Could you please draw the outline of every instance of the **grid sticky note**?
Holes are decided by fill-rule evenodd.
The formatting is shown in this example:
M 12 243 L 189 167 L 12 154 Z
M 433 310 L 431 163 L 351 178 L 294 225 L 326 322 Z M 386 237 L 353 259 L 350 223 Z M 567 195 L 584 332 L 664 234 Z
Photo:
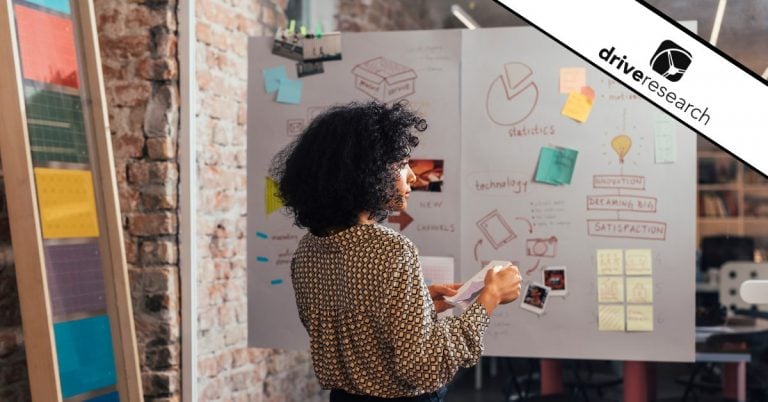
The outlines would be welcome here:
M 54 332 L 59 368 L 59 375 L 61 383 L 62 397 L 67 398 L 116 384 L 116 373 L 109 320 L 106 314 L 94 317 L 57 323 L 54 324 Z
M 44 239 L 67 238 L 83 238 L 98 237 L 99 233 L 92 177 L 90 171 L 44 168 L 34 168 L 43 235 Z

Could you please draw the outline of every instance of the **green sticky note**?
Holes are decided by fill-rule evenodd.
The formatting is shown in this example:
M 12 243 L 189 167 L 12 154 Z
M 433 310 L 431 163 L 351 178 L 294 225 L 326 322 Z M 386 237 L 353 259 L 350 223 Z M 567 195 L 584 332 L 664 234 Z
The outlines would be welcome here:
M 282 79 L 280 83 L 277 96 L 277 102 L 291 104 L 299 104 L 301 100 L 303 85 L 302 81 L 298 80 Z
M 289 26 L 288 30 L 292 33 L 296 32 L 295 31 L 295 20 L 290 20 L 289 25 Z
M 566 148 L 556 148 L 542 147 L 535 177 L 535 181 L 555 185 L 570 184 L 575 166 L 578 151 Z
M 265 90 L 268 94 L 276 91 L 279 89 L 281 81 L 287 79 L 285 66 L 279 66 L 263 70 L 263 75 Z

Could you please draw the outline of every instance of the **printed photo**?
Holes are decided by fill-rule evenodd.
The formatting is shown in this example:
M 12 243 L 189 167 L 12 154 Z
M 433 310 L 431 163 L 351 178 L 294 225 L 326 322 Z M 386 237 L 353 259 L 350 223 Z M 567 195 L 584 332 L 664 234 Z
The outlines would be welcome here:
M 441 192 L 443 183 L 443 160 L 421 159 L 411 159 L 409 163 L 411 168 L 416 176 L 416 182 L 410 187 L 414 191 Z
M 543 271 L 543 284 L 551 289 L 550 296 L 564 296 L 567 294 L 566 273 L 566 266 L 551 266 L 545 268 Z
M 544 311 L 547 300 L 552 290 L 548 287 L 536 282 L 532 282 L 527 285 L 526 286 L 521 304 L 521 308 L 541 315 Z

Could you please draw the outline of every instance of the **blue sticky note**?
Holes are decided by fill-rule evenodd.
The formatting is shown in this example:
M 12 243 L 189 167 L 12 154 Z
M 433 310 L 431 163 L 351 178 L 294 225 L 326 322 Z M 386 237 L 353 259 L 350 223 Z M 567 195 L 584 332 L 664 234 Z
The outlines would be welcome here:
M 283 80 L 287 79 L 285 66 L 279 66 L 263 70 L 263 74 L 265 89 L 266 93 L 272 93 L 278 90 Z
M 257 261 L 260 262 L 265 263 L 269 261 L 270 260 L 266 257 L 262 256 L 257 256 Z
M 26 0 L 30 3 L 36 4 L 52 10 L 54 10 L 68 15 L 72 13 L 71 12 L 70 4 L 69 0 Z
M 120 402 L 119 393 L 117 392 L 112 392 L 102 395 L 89 399 L 85 400 L 85 402 Z
M 283 79 L 280 83 L 277 96 L 277 102 L 291 104 L 299 104 L 301 100 L 303 85 L 303 81 L 297 80 Z
M 94 317 L 57 323 L 54 324 L 54 333 L 57 353 L 62 394 L 65 398 L 116 385 L 116 373 L 109 320 L 106 314 Z
M 542 147 L 535 177 L 535 181 L 555 185 L 570 184 L 575 166 L 578 151 L 566 148 L 556 148 Z
M 271 280 L 271 284 L 274 285 L 278 285 L 283 283 L 283 280 L 281 279 L 273 279 L 275 280 Z

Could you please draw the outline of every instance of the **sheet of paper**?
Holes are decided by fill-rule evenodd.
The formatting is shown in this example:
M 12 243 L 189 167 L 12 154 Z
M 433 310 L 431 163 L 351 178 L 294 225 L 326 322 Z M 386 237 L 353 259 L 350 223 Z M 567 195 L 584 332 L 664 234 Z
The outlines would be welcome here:
M 620 276 L 618 277 L 598 277 L 598 302 L 605 303 L 624 302 L 624 278 Z
M 453 296 L 444 299 L 455 305 L 459 305 L 465 308 L 470 304 L 484 286 L 484 282 L 487 271 L 498 265 L 506 266 L 511 263 L 509 261 L 495 260 L 487 264 L 483 269 L 479 271 L 468 280 L 457 290 L 457 294 Z
M 625 249 L 626 273 L 628 275 L 652 275 L 652 249 Z
M 621 275 L 624 271 L 623 266 L 622 249 L 598 249 L 596 254 L 597 264 L 597 275 Z
M 563 94 L 575 92 L 579 92 L 582 87 L 586 86 L 586 69 L 582 67 L 572 67 L 568 68 L 560 68 L 560 93 Z
M 267 216 L 283 207 L 283 202 L 278 196 L 278 186 L 276 182 L 270 177 L 265 177 L 265 212 Z
M 287 79 L 286 70 L 285 66 L 279 66 L 263 70 L 263 75 L 265 90 L 268 93 L 272 93 L 278 90 L 280 86 L 281 81 Z
M 564 116 L 571 118 L 583 124 L 588 118 L 592 108 L 593 102 L 585 95 L 580 92 L 571 92 L 568 97 L 564 106 L 561 112 Z
M 454 259 L 450 257 L 419 256 L 419 257 L 426 285 L 454 283 Z
M 676 162 L 677 156 L 676 124 L 673 120 L 659 116 L 654 123 L 655 149 L 655 163 L 659 164 L 666 163 L 672 163 Z
M 542 147 L 540 151 L 539 159 L 536 172 L 535 181 L 555 185 L 570 184 L 573 174 L 578 153 L 578 151 L 572 149 L 557 147 L 559 148 Z
M 281 103 L 294 104 L 300 104 L 302 95 L 303 85 L 303 81 L 297 80 L 283 79 L 280 83 L 277 96 L 277 102 Z
M 627 331 L 641 331 L 648 332 L 653 331 L 653 305 L 627 305 Z
M 42 232 L 45 239 L 63 238 L 90 238 L 99 236 L 99 232 L 94 195 L 92 175 L 89 171 L 68 169 L 34 168 L 41 219 Z
M 601 331 L 625 331 L 625 314 L 623 305 L 598 305 L 598 329 Z
M 626 279 L 627 303 L 653 303 L 653 284 L 652 277 L 648 276 L 649 277 L 627 277 Z

